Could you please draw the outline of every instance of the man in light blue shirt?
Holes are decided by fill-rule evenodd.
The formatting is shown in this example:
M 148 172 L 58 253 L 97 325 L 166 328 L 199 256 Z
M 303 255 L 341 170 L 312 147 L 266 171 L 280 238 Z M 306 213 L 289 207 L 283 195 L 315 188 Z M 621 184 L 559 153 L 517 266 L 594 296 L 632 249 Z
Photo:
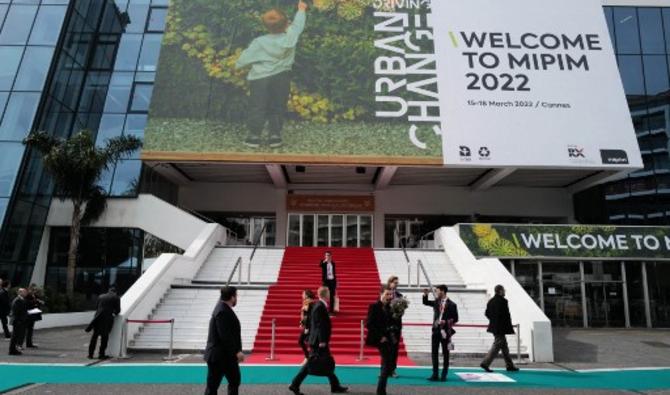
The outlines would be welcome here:
M 251 67 L 247 77 L 250 89 L 248 129 L 249 134 L 244 144 L 255 149 L 261 146 L 261 134 L 267 121 L 270 133 L 269 146 L 276 149 L 282 145 L 281 133 L 290 92 L 290 75 L 295 59 L 296 48 L 299 38 L 305 27 L 307 4 L 300 0 L 294 21 L 290 24 L 287 16 L 282 10 L 272 9 L 263 14 L 262 20 L 269 33 L 254 39 L 247 49 L 243 51 L 236 64 L 236 68 Z

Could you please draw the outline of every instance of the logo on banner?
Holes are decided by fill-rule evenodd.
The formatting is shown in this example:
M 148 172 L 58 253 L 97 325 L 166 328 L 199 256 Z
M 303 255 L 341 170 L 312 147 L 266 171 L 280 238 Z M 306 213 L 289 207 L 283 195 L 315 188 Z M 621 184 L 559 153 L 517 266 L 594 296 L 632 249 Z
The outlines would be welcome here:
M 482 147 L 480 147 L 478 152 L 480 160 L 486 160 L 490 159 L 491 153 L 490 149 L 488 147 L 484 146 Z
M 612 150 L 600 149 L 602 161 L 603 164 L 615 165 L 629 164 L 628 154 L 623 150 Z
M 463 146 L 463 145 L 459 147 L 459 154 L 461 161 L 470 161 L 471 159 L 472 154 L 471 149 L 467 146 Z
M 585 158 L 584 149 L 585 148 L 577 146 L 571 145 L 569 146 L 568 147 L 568 151 L 569 157 L 574 159 Z

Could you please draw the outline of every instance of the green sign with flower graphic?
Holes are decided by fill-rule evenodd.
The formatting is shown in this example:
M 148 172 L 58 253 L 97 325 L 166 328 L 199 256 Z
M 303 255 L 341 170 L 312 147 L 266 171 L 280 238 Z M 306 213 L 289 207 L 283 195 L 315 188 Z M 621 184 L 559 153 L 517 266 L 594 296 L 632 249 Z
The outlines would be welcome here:
M 437 71 L 432 30 L 429 24 L 430 0 L 171 0 L 158 66 L 157 71 L 142 156 L 144 160 L 300 163 L 350 163 L 438 165 L 443 164 L 437 83 Z
M 670 260 L 670 227 L 645 227 L 574 225 L 518 225 L 496 224 L 458 224 L 460 236 L 476 257 L 492 257 L 522 259 L 551 258 L 614 259 L 637 259 Z

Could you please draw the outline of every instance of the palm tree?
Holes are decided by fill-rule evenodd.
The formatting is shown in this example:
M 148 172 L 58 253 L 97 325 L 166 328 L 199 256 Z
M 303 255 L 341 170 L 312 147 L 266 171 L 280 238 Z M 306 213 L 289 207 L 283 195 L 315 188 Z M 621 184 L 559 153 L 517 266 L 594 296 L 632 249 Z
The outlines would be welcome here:
M 133 136 L 122 136 L 113 138 L 106 141 L 104 146 L 97 147 L 90 131 L 81 131 L 68 139 L 62 139 L 56 138 L 44 132 L 33 132 L 22 143 L 35 149 L 41 154 L 45 170 L 53 177 L 54 193 L 61 200 L 71 200 L 73 204 L 72 222 L 70 228 L 70 242 L 68 251 L 67 272 L 67 297 L 72 300 L 74 293 L 75 269 L 80 236 L 81 226 L 89 224 L 99 218 L 106 208 L 106 193 L 97 183 L 102 173 L 117 161 L 127 156 L 142 146 L 141 140 Z

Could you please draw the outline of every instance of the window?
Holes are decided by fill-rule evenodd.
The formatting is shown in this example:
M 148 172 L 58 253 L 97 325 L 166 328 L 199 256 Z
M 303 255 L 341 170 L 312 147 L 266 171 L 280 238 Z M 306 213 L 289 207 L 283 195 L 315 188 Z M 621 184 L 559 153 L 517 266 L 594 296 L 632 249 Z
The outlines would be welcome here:
M 636 8 L 628 7 L 616 7 L 613 11 L 614 26 L 616 37 L 617 52 L 621 54 L 636 54 L 640 53 L 640 45 L 638 31 L 638 24 Z
M 111 194 L 115 196 L 125 196 L 136 195 L 138 190 L 141 166 L 142 162 L 138 160 L 120 160 L 117 164 L 112 185 Z
M 19 66 L 24 49 L 23 47 L 19 47 L 1 46 L 0 49 L 0 67 L 0 91 L 3 90 L 7 91 L 12 89 L 12 87 L 16 74 L 16 72 Z
M 135 83 L 134 85 L 132 98 L 130 112 L 148 112 L 153 90 L 153 84 L 141 83 Z
M 623 55 L 618 57 L 619 68 L 625 92 L 627 96 L 641 96 L 645 94 L 645 87 L 644 76 L 642 70 L 642 57 L 635 55 Z
M 142 41 L 142 35 L 138 34 L 124 34 L 121 39 L 116 59 L 115 70 L 134 71 L 136 68 Z
M 125 118 L 125 115 L 121 114 L 104 114 L 101 120 L 97 136 L 96 143 L 99 146 L 103 146 L 107 140 L 122 135 Z
M 0 125 L 0 140 L 7 140 L 20 141 L 27 135 L 31 127 L 40 97 L 40 93 L 30 93 L 16 92 L 11 94 L 4 116 Z
M 24 147 L 22 143 L 13 143 L 5 142 L 0 144 L 0 196 L 4 197 L 8 197 L 11 195 L 18 168 L 21 162 L 22 156 L 24 151 Z
M 41 6 L 36 18 L 34 27 L 30 36 L 29 45 L 56 45 L 59 36 L 54 32 L 60 32 L 66 11 L 66 6 Z
M 26 49 L 17 78 L 15 83 L 14 90 L 27 91 L 40 91 L 43 89 L 45 80 L 50 67 L 53 54 L 53 48 L 49 47 L 30 47 L 29 45 Z
M 133 72 L 117 72 L 113 74 L 110 84 L 104 111 L 107 113 L 127 113 L 130 94 L 133 78 Z
M 647 54 L 665 54 L 665 44 L 663 30 L 662 17 L 660 8 L 639 8 L 638 10 L 641 42 L 642 48 L 642 53 Z
M 137 71 L 156 71 L 163 34 L 145 34 Z
M 165 28 L 166 21 L 168 10 L 168 8 L 162 8 L 153 7 L 150 11 L 146 31 L 149 32 L 163 32 Z
M 22 45 L 26 44 L 38 7 L 30 5 L 11 5 L 7 14 L 6 21 L 0 34 L 0 44 L 11 45 Z
M 147 18 L 149 10 L 149 4 L 143 4 L 131 3 L 128 7 L 127 11 L 129 15 L 130 23 L 126 27 L 126 33 L 144 33 L 147 22 Z
M 654 96 L 666 92 L 670 87 L 668 77 L 668 67 L 666 57 L 665 55 L 643 55 L 644 74 L 646 91 L 647 96 Z

